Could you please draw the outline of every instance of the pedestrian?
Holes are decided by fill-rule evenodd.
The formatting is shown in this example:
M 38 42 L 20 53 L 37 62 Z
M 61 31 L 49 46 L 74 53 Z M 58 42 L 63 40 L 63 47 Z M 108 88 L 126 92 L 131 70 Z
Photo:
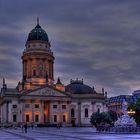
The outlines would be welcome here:
M 34 124 L 32 122 L 32 126 L 31 124 L 32 130 L 34 128 Z
M 58 128 L 58 122 L 56 125 L 56 128 Z
M 61 126 L 61 123 L 58 123 L 58 127 L 60 130 Z
M 27 123 L 24 125 L 25 133 L 27 133 L 27 126 L 28 128 L 27 124 Z
M 22 133 L 24 133 L 24 124 L 21 124 Z

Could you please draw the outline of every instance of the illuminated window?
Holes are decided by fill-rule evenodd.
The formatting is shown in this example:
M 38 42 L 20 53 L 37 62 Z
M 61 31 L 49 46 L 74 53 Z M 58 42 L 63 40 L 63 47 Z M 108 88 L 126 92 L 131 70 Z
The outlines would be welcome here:
M 29 114 L 26 114 L 26 122 L 29 122 Z
M 54 115 L 54 122 L 57 122 L 57 115 Z
M 35 122 L 39 122 L 39 115 L 37 113 L 35 116 Z
M 13 116 L 13 122 L 16 122 L 17 120 L 17 115 L 15 113 Z
M 89 109 L 85 108 L 85 118 L 88 118 L 88 110 Z
M 66 117 L 67 116 L 63 115 L 63 122 L 66 122 Z

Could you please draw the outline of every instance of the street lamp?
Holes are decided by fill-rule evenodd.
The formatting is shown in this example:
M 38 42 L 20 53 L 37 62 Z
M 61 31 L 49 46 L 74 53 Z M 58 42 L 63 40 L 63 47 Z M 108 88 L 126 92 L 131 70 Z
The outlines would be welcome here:
M 130 110 L 129 112 L 128 110 L 128 114 L 131 116 L 133 116 L 136 112 L 131 109 Z

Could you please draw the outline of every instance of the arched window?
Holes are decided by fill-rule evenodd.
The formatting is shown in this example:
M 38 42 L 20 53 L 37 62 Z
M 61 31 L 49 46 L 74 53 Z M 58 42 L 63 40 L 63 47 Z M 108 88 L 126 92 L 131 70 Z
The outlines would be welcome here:
M 88 116 L 88 110 L 89 109 L 85 108 L 85 118 L 88 118 L 89 114 Z
M 13 122 L 17 122 L 17 115 L 15 113 L 13 116 Z
M 100 108 L 99 109 L 98 107 L 97 112 L 100 113 Z
M 73 107 L 71 110 L 71 117 L 75 117 L 75 113 Z
M 33 70 L 33 76 L 36 76 L 36 70 Z

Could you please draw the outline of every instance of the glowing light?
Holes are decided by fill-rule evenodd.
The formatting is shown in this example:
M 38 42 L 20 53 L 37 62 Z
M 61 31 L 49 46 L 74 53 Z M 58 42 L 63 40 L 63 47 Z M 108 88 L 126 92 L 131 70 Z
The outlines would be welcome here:
M 128 111 L 129 116 L 130 115 L 134 115 L 136 112 L 131 109 L 129 110 L 131 111 Z
M 41 85 L 44 85 L 46 83 L 46 79 L 44 78 L 31 78 L 32 82 L 33 83 L 37 83 Z
M 57 89 L 61 91 L 65 91 L 65 87 L 62 85 L 57 85 L 55 86 L 56 88 Z
M 68 119 L 68 112 L 66 112 L 62 114 L 65 115 L 66 121 L 67 123 Z

